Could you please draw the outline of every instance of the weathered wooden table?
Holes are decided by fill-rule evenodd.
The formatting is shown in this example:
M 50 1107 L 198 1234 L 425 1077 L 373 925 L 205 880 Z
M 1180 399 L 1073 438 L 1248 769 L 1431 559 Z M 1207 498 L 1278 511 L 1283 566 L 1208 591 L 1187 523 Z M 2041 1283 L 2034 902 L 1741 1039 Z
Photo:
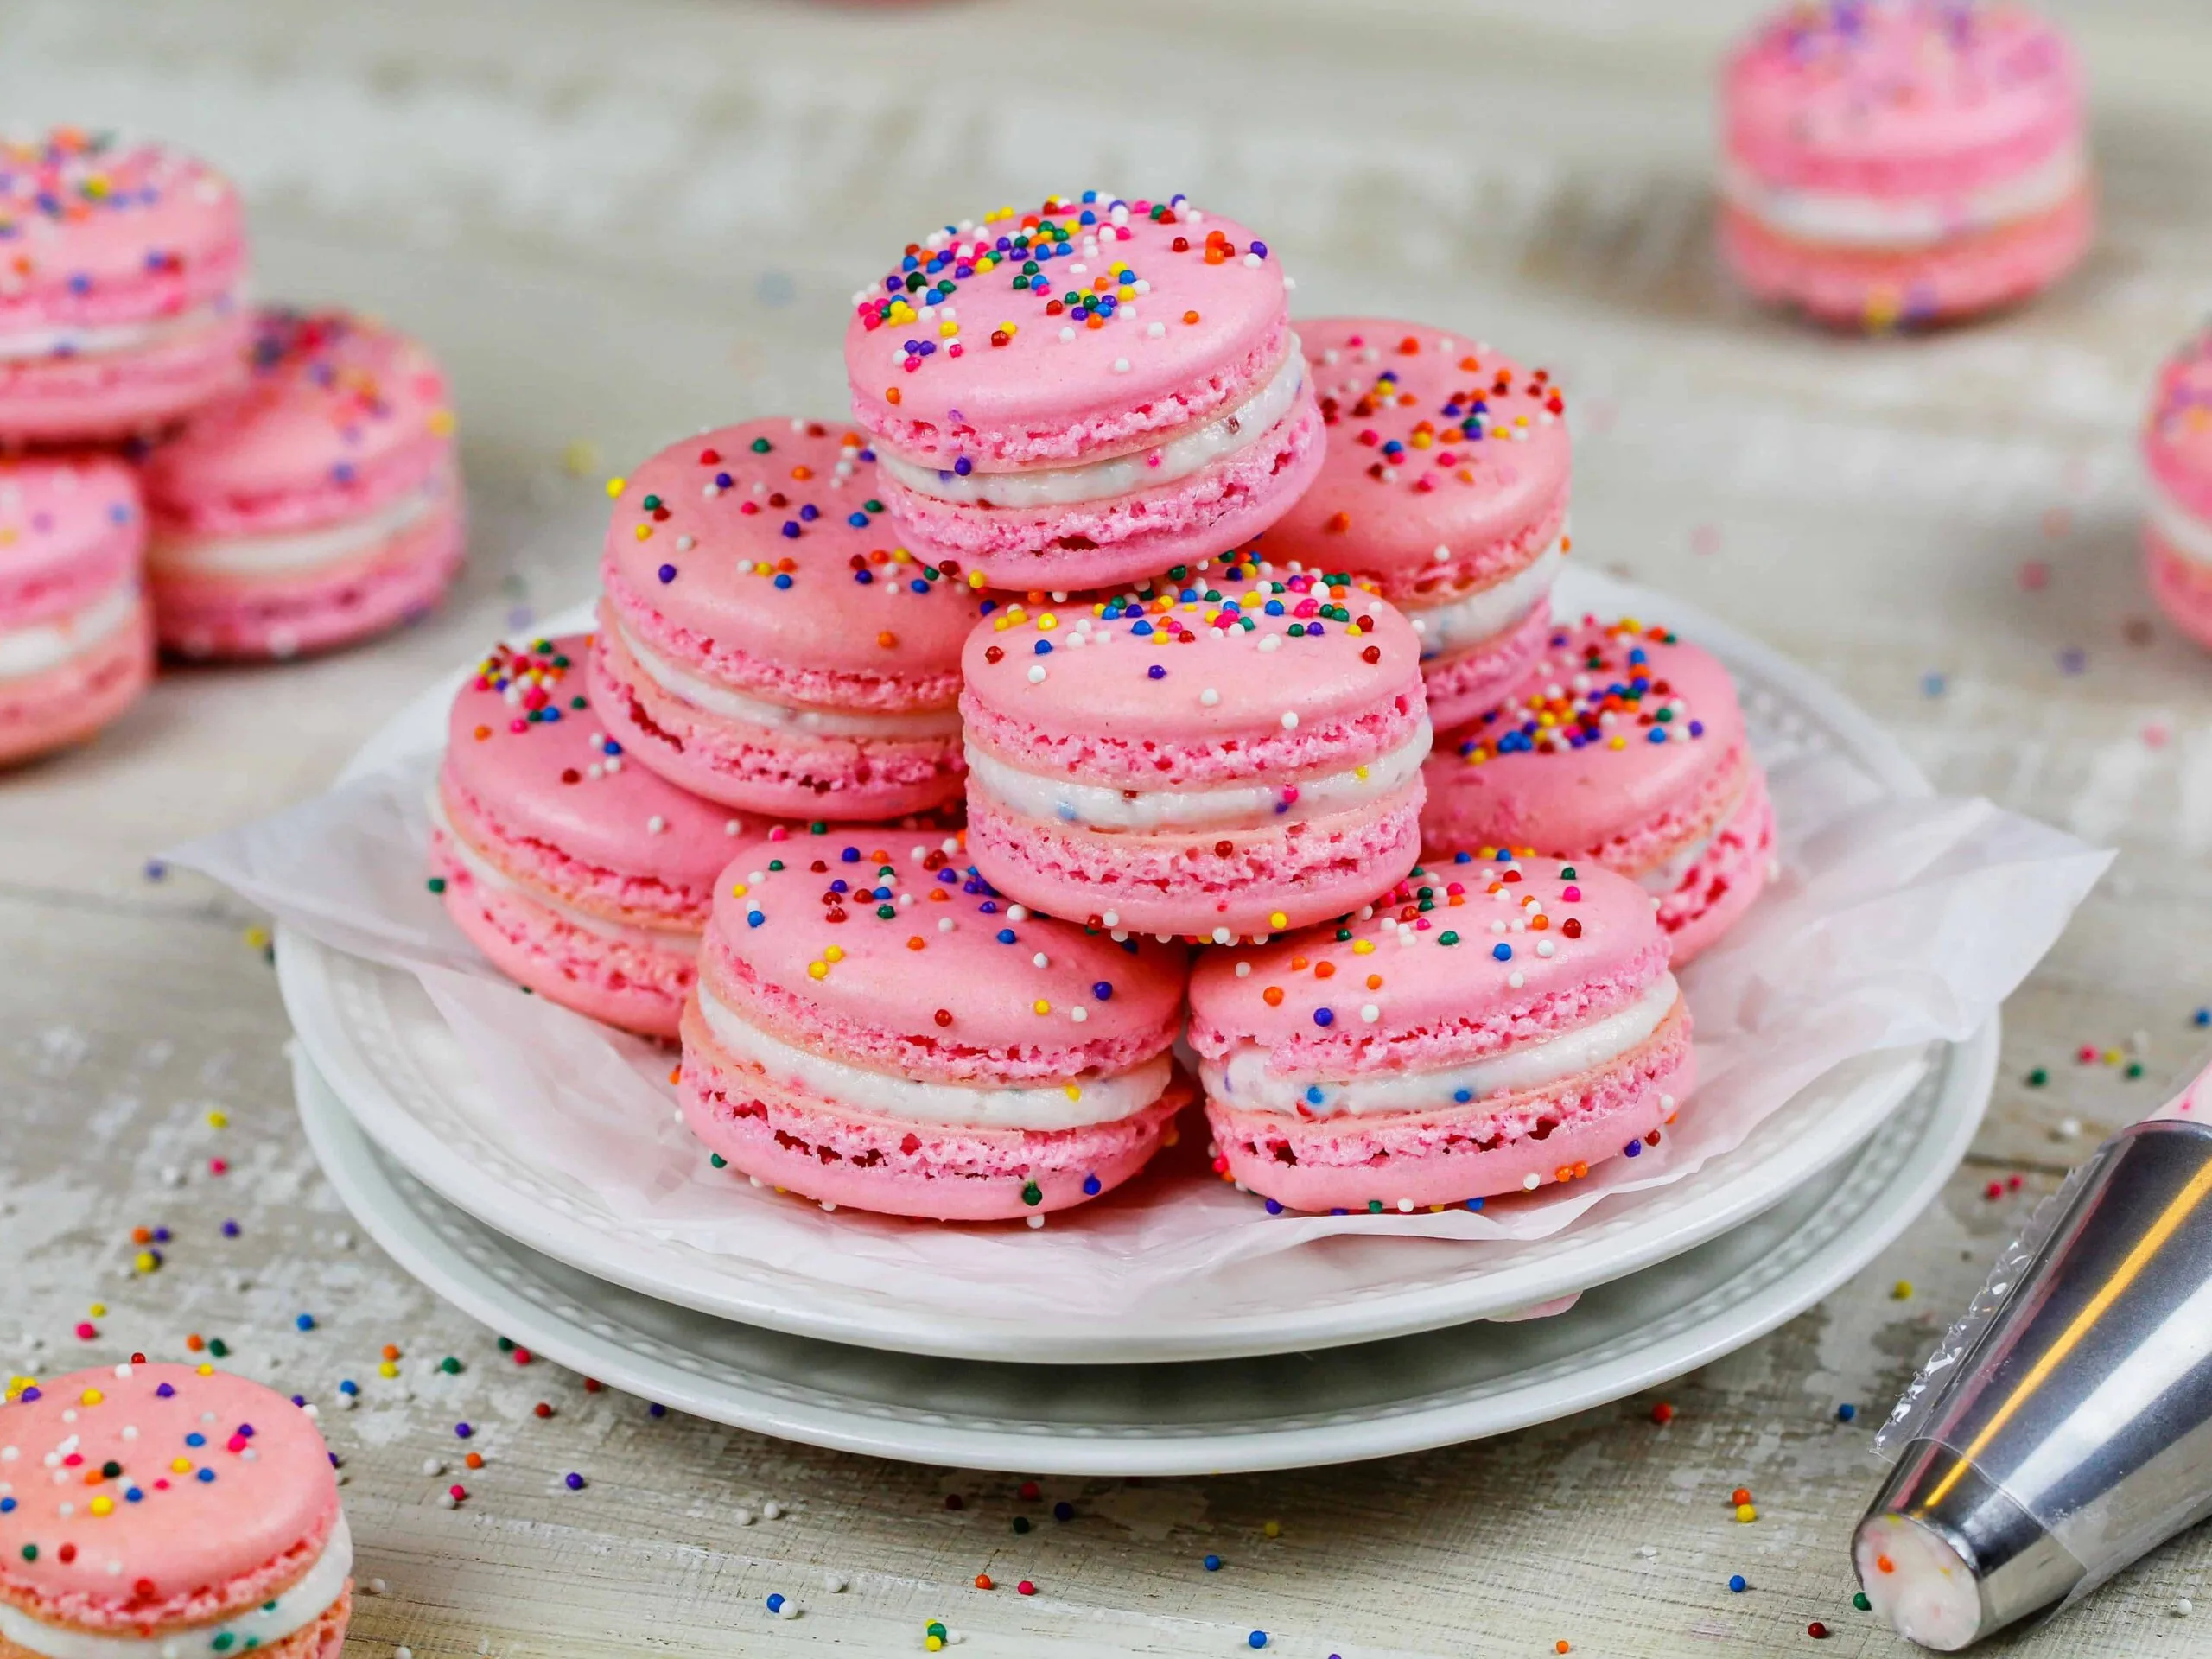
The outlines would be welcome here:
M 2157 358 L 2212 302 L 2212 44 L 2199 0 L 2069 4 L 2094 72 L 2107 228 L 2089 268 L 2061 294 L 1994 325 L 1910 342 L 1827 340 L 1750 312 L 1708 257 L 1709 89 L 1717 52 L 1757 8 L 1747 1 L 1229 0 L 843 8 L 674 0 L 321 7 L 242 0 L 0 3 L 0 99 L 11 125 L 118 123 L 200 147 L 237 174 L 254 206 L 265 294 L 359 303 L 424 334 L 454 368 L 478 533 L 468 579 L 442 615 L 373 649 L 265 672 L 180 672 L 97 746 L 0 784 L 0 1368 L 43 1372 L 219 1337 L 232 1365 L 327 1401 L 342 1376 L 363 1380 L 360 1408 L 325 1415 L 362 1549 L 353 1652 L 913 1651 L 937 1616 L 980 1653 L 1230 1653 L 1262 1628 L 1280 1652 L 1664 1655 L 1796 1650 L 1818 1618 L 1846 1655 L 1900 1649 L 1850 1602 L 1845 1538 L 1874 1479 L 1869 1429 L 2027 1205 L 2193 1052 L 2192 1010 L 2212 997 L 2212 665 L 2152 618 L 2136 570 L 2132 430 Z M 146 871 L 153 850 L 309 793 L 408 691 L 510 626 L 587 590 L 609 471 L 704 422 L 837 408 L 845 298 L 881 252 L 932 220 L 1091 182 L 1187 192 L 1263 228 L 1301 281 L 1300 308 L 1418 315 L 1554 368 L 1577 410 L 1577 554 L 1684 593 L 1827 673 L 1901 735 L 1934 779 L 2121 846 L 2121 862 L 2008 1013 L 2005 1071 L 1974 1158 L 1910 1236 L 1828 1303 L 1667 1391 L 1678 1416 L 1655 1428 L 1648 1397 L 1495 1441 L 1369 1465 L 1209 1481 L 1052 1481 L 1030 1503 L 1009 1477 L 863 1462 L 684 1421 L 507 1356 L 351 1235 L 292 1121 L 282 1011 L 249 913 L 201 884 Z M 2012 1652 L 2101 1656 L 2204 1652 L 2207 1540 L 2184 1539 Z M 134 1227 L 169 1229 L 158 1271 L 135 1270 Z M 466 1414 L 487 1461 L 464 1472 L 449 1425 Z M 2148 1074 L 2075 1059 L 2081 1046 L 2127 1051 Z M 781 1588 L 809 1611 L 779 1622 L 760 1599 Z M 1731 1518 L 1738 1484 L 1758 1495 L 1757 1523 Z

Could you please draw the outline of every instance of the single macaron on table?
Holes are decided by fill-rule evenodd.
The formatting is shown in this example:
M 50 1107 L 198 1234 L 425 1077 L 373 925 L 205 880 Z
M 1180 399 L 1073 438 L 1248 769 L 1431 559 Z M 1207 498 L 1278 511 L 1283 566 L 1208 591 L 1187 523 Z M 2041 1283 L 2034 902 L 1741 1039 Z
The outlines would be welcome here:
M 1186 581 L 1098 602 L 1009 604 L 974 632 L 964 650 L 969 855 L 992 886 L 1031 906 L 1105 928 L 1229 942 L 1284 931 L 1349 912 L 1389 891 L 1418 857 L 1423 762 L 1432 744 L 1415 632 L 1395 607 L 1341 577 L 1294 572 L 1233 556 L 1186 571 Z
M 1144 1167 L 1197 1091 L 1171 1052 L 1182 1023 L 1185 951 L 1035 915 L 998 894 L 961 855 L 958 838 L 878 826 L 836 826 L 747 839 L 720 880 L 696 994 L 684 1013 L 680 1101 L 687 1121 L 719 1166 L 824 1205 L 939 1220 L 1041 1219 L 1119 1185 Z
M 2094 216 L 2082 72 L 2069 41 L 2052 25 L 2016 4 L 1935 0 L 1833 0 L 1788 7 L 1766 23 L 1732 56 L 1724 79 L 1721 248 L 1727 264 L 1753 296 L 1836 326 L 1872 328 L 1961 319 L 2017 302 L 2056 282 L 2078 264 L 2091 239 Z
M 0 143 L 0 445 L 114 440 L 157 430 L 243 379 L 249 258 L 243 211 L 233 186 L 201 162 L 175 149 L 60 128 L 35 141 Z
M 0 1654 L 10 1659 L 200 1659 L 250 1653 L 270 1659 L 340 1659 L 351 1610 L 353 1546 L 329 1454 L 309 1411 L 255 1382 L 201 1366 L 137 1362 L 79 1371 L 22 1389 L 0 1407 Z
M 1153 202 L 1088 192 L 1018 213 L 1011 208 L 935 231 L 907 246 L 874 286 L 856 293 L 844 348 L 854 415 L 881 455 L 882 495 L 909 546 L 934 563 L 957 558 L 996 587 L 1015 591 L 1082 589 L 1132 581 L 1243 544 L 1279 517 L 1310 483 L 1321 462 L 1322 426 L 1287 315 L 1287 282 L 1266 243 L 1237 224 L 1204 213 L 1181 196 Z
M 154 652 L 151 616 L 141 587 L 140 565 L 147 531 L 137 480 L 128 465 L 110 456 L 86 454 L 0 460 L 0 766 L 23 760 L 87 739 L 134 703 L 152 679 Z
M 2149 486 L 2145 531 L 2145 569 L 2153 597 L 2174 625 L 2201 644 L 2212 648 L 2212 328 L 2193 337 L 2164 365 L 2141 440 Z
M 1190 1039 L 1198 1052 L 1217 1168 L 1278 1209 L 1343 1212 L 1440 1207 L 1575 1180 L 1604 1160 L 1656 1146 L 1694 1079 L 1689 1018 L 1647 893 L 1624 876 L 1529 855 L 1452 855 L 1417 868 L 1389 895 L 1356 915 L 1251 949 L 1203 952 L 1192 978 Z
M 429 612 L 448 588 L 464 557 L 464 518 L 448 386 L 436 364 L 418 343 L 383 326 L 341 314 L 264 309 L 256 313 L 247 384 L 193 415 L 174 438 L 154 446 L 142 464 L 152 531 L 148 566 L 162 646 L 187 658 L 266 659 L 327 649 L 373 636 Z
M 1370 318 L 1329 318 L 1297 324 L 1329 440 L 1319 477 L 1287 514 L 1262 536 L 1258 550 L 1275 565 L 1352 571 L 1405 613 L 1420 637 L 1431 719 L 1440 730 L 1472 717 L 1500 696 L 1541 652 L 1550 622 L 1548 595 L 1568 545 L 1570 445 L 1563 395 L 1545 370 L 1530 371 L 1496 352 L 1418 324 Z
M 957 557 L 940 564 L 910 552 L 887 517 L 876 456 L 864 435 L 842 425 L 777 417 L 720 429 L 668 447 L 612 487 L 615 503 L 601 566 L 604 595 L 592 666 L 595 700 L 609 728 L 634 759 L 689 791 L 740 810 L 795 818 L 874 822 L 934 809 L 957 799 L 962 791 L 960 650 L 982 610 L 978 585 Z
M 588 635 L 535 640 L 527 650 L 495 646 L 455 697 L 449 714 L 446 751 L 431 797 L 430 886 L 457 926 L 504 974 L 564 1007 L 641 1034 L 674 1039 L 713 902 L 715 880 L 747 824 L 727 809 L 689 794 L 630 760 L 584 690 Z
M 1646 893 L 1680 967 L 1716 941 L 1750 906 L 1767 881 L 1776 835 L 1764 773 L 1751 753 L 1732 677 L 1717 658 L 1659 627 L 1585 619 L 1578 626 L 1555 628 L 1541 658 L 1506 700 L 1473 721 L 1440 736 L 1428 766 L 1423 839 L 1433 855 L 1467 848 L 1530 846 L 1546 855 L 1607 867 L 1633 879 Z

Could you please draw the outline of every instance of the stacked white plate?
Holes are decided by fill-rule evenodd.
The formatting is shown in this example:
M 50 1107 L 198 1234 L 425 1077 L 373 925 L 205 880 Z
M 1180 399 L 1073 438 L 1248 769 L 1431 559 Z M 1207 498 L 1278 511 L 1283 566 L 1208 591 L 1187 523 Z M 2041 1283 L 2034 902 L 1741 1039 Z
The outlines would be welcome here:
M 279 982 L 300 1040 L 295 1071 L 301 1114 L 327 1174 L 364 1225 L 404 1268 L 484 1323 L 555 1360 L 678 1409 L 795 1440 L 885 1456 L 1038 1472 L 1178 1474 L 1357 1459 L 1474 1438 L 1567 1414 L 1656 1384 L 1745 1344 L 1818 1300 L 1870 1261 L 1930 1200 L 1963 1154 L 1988 1099 L 1999 1047 L 1994 1020 L 1966 1043 L 1867 1057 L 1830 1071 L 1760 1124 L 1743 1145 L 1676 1183 L 1607 1201 L 1549 1240 L 1482 1245 L 1381 1238 L 1304 1247 L 1314 1271 L 1147 1303 L 1141 1313 L 1006 1317 L 979 1294 L 968 1313 L 916 1309 L 880 1293 L 692 1248 L 621 1219 L 575 1183 L 548 1176 L 501 1139 L 497 1109 L 414 977 L 285 930 L 279 932 Z M 1840 751 L 1899 796 L 1928 788 L 1892 742 L 1834 690 L 1746 639 L 1648 593 L 1573 570 L 1560 584 L 1559 610 L 1667 614 L 1719 655 L 1737 675 L 1755 741 Z M 439 742 L 451 684 L 427 690 L 355 759 L 357 772 Z M 1516 1321 L 1512 1314 L 1579 1294 L 1567 1313 Z M 588 626 L 581 613 L 546 629 Z

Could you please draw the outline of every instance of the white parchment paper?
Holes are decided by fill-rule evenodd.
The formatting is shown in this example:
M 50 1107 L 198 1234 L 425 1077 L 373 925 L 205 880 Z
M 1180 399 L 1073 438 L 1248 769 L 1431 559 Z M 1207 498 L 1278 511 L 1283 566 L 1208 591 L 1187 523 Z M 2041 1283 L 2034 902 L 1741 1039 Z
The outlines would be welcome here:
M 2030 972 L 2111 856 L 1980 799 L 1897 798 L 1834 753 L 1796 753 L 1770 769 L 1783 847 L 1779 875 L 1737 931 L 1682 974 L 1695 1026 L 1701 1081 L 1660 1147 L 1636 1160 L 1611 1160 L 1570 1186 L 1492 1201 L 1483 1211 L 1275 1217 L 1205 1170 L 1202 1121 L 1187 1117 L 1185 1141 L 1130 1186 L 1033 1230 L 1019 1225 L 957 1227 L 822 1210 L 714 1168 L 675 1116 L 671 1052 L 516 992 L 453 929 L 424 885 L 425 795 L 436 756 L 417 754 L 272 817 L 177 850 L 173 861 L 207 872 L 316 940 L 416 974 L 475 1069 L 477 1126 L 504 1151 L 617 1224 L 765 1267 L 955 1309 L 986 1289 L 999 1307 L 1126 1309 L 1265 1256 L 1344 1234 L 1463 1241 L 1465 1248 L 1554 1236 L 1597 1205 L 1620 1205 L 1726 1156 L 1800 1088 L 1853 1056 L 1967 1038 Z

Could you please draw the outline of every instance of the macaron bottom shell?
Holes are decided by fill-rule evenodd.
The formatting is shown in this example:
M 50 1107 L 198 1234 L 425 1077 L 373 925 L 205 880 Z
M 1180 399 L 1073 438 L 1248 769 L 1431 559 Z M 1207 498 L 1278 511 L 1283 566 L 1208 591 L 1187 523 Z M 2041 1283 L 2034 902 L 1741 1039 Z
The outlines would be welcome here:
M 1388 893 L 1413 867 L 1420 855 L 1422 790 L 1417 780 L 1402 790 L 1355 809 L 1258 828 L 1146 835 L 1109 833 L 1030 819 L 972 790 L 969 803 L 968 853 L 992 887 L 1049 914 L 1135 932 L 1230 939 L 1281 932 L 1338 917 Z
M 1473 719 L 1503 698 L 1544 653 L 1553 622 L 1548 600 L 1516 624 L 1486 640 L 1450 655 L 1423 660 L 1422 671 L 1431 721 L 1440 733 Z M 1418 620 L 1419 611 L 1408 614 Z
M 787 1088 L 722 1049 L 701 1013 L 696 995 L 686 1005 L 683 1024 L 684 1057 L 678 1095 L 686 1122 L 703 1145 L 728 1165 L 728 1173 L 823 1203 L 881 1213 L 945 1221 L 1001 1221 L 1038 1216 L 1081 1205 L 1135 1177 L 1166 1141 L 1177 1114 L 1196 1097 L 1196 1084 L 1180 1071 L 1157 1101 L 1126 1118 L 1071 1129 L 1044 1131 L 928 1124 L 856 1111 Z
M 1302 386 L 1290 410 L 1258 440 L 1166 486 L 1058 508 L 1019 509 L 958 505 L 926 497 L 886 477 L 881 486 L 893 522 L 916 555 L 934 564 L 954 558 L 995 586 L 1012 591 L 1083 589 L 1144 579 L 1176 565 L 1195 564 L 1255 539 L 1287 512 L 1319 474 L 1324 453 L 1323 425 L 1309 385 Z
M 672 1039 L 677 1035 L 681 1011 L 696 978 L 696 942 L 671 931 L 666 944 L 601 932 L 564 916 L 518 886 L 505 887 L 478 878 L 446 832 L 433 830 L 430 849 L 431 868 L 444 885 L 441 902 L 459 930 L 505 976 L 564 1007 L 642 1035 Z
M 1871 330 L 1958 321 L 2017 303 L 2060 280 L 2081 260 L 2094 228 L 2093 196 L 2086 185 L 2055 208 L 2023 220 L 1968 234 L 1929 247 L 1890 250 L 1817 245 L 1781 235 L 1738 207 L 1724 205 L 1719 219 L 1722 256 L 1741 283 L 1760 302 L 1794 310 L 1830 327 Z
M 1449 1205 L 1568 1180 L 1662 1132 L 1694 1084 L 1694 1066 L 1688 1011 L 1680 1001 L 1663 1022 L 1637 1047 L 1573 1077 L 1535 1089 L 1432 1111 L 1301 1119 L 1275 1112 L 1230 1109 L 1210 1098 L 1205 1108 L 1219 1168 L 1248 1189 L 1288 1209 L 1309 1212 Z M 1515 1122 L 1534 1122 L 1534 1130 L 1516 1130 Z
M 161 645 L 168 652 L 189 660 L 235 661 L 279 660 L 352 644 L 418 620 L 435 607 L 458 573 L 464 556 L 465 531 L 462 510 L 455 499 L 374 548 L 334 564 L 279 575 L 217 577 L 153 574 L 152 587 Z
M 602 626 L 594 636 L 590 671 L 594 707 L 626 754 L 678 786 L 722 804 L 775 817 L 868 823 L 927 812 L 959 798 L 966 766 L 957 732 L 918 738 L 823 736 L 771 729 L 705 710 L 665 690 L 645 675 L 613 628 Z
M 124 713 L 143 692 L 151 681 L 154 664 L 154 635 L 151 609 L 142 597 L 130 620 L 91 648 L 39 672 L 0 680 L 0 766 L 11 765 L 86 741 Z
M 1657 918 L 1669 937 L 1672 964 L 1681 967 L 1719 939 L 1751 906 L 1766 885 L 1774 858 L 1777 822 L 1762 772 L 1754 766 L 1746 782 L 1745 795 L 1673 888 L 1658 896 Z
M 243 307 L 211 309 L 205 326 L 142 347 L 85 355 L 55 355 L 0 363 L 0 443 L 100 442 L 158 431 L 243 380 L 251 317 Z
M 2159 608 L 2178 629 L 2201 645 L 2212 649 L 2212 568 L 2184 554 L 2153 526 L 2145 530 L 2145 572 L 2152 594 Z

